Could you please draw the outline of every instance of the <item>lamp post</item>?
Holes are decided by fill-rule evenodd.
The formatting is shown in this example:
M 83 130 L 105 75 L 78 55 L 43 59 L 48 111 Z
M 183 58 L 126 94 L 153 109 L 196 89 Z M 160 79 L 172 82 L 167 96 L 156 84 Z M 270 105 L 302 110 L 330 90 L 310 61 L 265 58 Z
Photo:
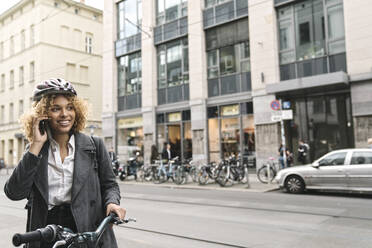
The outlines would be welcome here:
M 90 135 L 94 135 L 94 131 L 97 127 L 98 129 L 98 126 L 92 124 L 86 127 L 90 129 Z

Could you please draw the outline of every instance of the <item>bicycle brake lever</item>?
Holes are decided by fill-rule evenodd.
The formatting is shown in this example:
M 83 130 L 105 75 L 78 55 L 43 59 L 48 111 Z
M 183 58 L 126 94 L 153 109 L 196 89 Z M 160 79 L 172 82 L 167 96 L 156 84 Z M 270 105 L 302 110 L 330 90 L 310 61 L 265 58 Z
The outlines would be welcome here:
M 114 224 L 118 225 L 121 224 L 131 222 L 136 222 L 136 219 L 134 218 L 132 218 L 121 220 L 117 217 L 113 218 L 115 219 Z

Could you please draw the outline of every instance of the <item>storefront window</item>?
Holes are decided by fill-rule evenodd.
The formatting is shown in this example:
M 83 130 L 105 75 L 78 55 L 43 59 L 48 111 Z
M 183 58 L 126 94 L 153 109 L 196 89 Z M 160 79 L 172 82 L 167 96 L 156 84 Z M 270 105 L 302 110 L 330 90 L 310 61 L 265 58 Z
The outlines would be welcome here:
M 219 127 L 218 125 L 219 119 L 215 118 L 217 119 L 208 119 L 208 126 L 209 146 L 209 160 L 214 162 L 218 162 L 220 159 L 219 132 Z
M 174 112 L 168 113 L 163 113 L 157 114 L 157 141 L 158 151 L 162 152 L 167 142 L 171 145 L 171 151 L 172 157 L 178 156 L 181 160 L 185 159 L 192 158 L 192 137 L 190 117 L 190 110 L 185 110 L 183 111 Z
M 221 150 L 223 158 L 226 159 L 230 157 L 230 156 L 234 156 L 238 157 L 238 156 L 240 152 L 240 130 L 239 119 L 237 118 L 223 118 L 221 121 Z
M 118 120 L 118 155 L 126 161 L 128 159 L 134 155 L 138 150 L 143 155 L 143 136 L 142 117 L 135 117 L 133 118 L 124 118 Z
M 347 94 L 337 94 L 339 95 L 316 96 L 310 96 L 305 98 L 291 99 L 291 106 L 293 106 L 293 120 L 285 122 L 287 137 L 286 143 L 287 143 L 290 150 L 294 152 L 295 158 L 295 162 L 297 157 L 298 141 L 302 140 L 310 146 L 309 153 L 309 163 L 325 154 L 333 150 L 351 147 L 353 146 L 353 132 L 350 108 L 350 96 Z
M 226 159 L 231 156 L 241 159 L 243 163 L 247 164 L 251 167 L 255 167 L 255 133 L 253 113 L 253 106 L 252 102 L 244 102 L 244 103 L 229 105 L 208 107 L 207 114 L 208 112 L 208 133 L 209 155 L 209 161 L 213 162 L 217 162 L 221 159 Z

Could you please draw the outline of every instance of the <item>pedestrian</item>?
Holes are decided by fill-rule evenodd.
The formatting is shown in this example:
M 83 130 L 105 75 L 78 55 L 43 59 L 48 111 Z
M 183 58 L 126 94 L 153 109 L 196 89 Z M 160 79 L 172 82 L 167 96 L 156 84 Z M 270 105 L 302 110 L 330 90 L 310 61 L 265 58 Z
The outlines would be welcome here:
M 308 146 L 303 140 L 299 140 L 298 152 L 297 157 L 298 162 L 303 163 L 301 164 L 306 164 L 307 162 Z
M 372 138 L 368 138 L 368 148 L 372 149 Z
M 278 150 L 279 158 L 279 162 L 281 169 L 284 169 L 285 168 L 284 155 L 285 147 L 284 149 L 283 144 L 280 144 L 280 146 Z
M 113 168 L 115 173 L 116 175 L 118 171 L 120 166 L 119 161 L 117 158 L 117 156 L 115 152 L 114 151 L 113 147 L 110 147 L 109 150 L 108 155 L 109 153 L 110 161 L 114 164 L 115 168 Z
M 125 217 L 125 209 L 120 207 L 120 191 L 111 167 L 111 161 L 101 138 L 93 138 L 81 133 L 86 124 L 87 116 L 87 109 L 86 104 L 77 94 L 70 82 L 60 79 L 51 79 L 43 81 L 36 86 L 33 95 L 34 102 L 31 112 L 23 116 L 22 121 L 25 133 L 29 143 L 20 161 L 5 185 L 4 189 L 6 196 L 12 200 L 27 199 L 26 209 L 28 210 L 27 231 L 32 231 L 50 224 L 55 224 L 69 228 L 75 232 L 81 232 L 94 231 L 99 223 L 111 212 L 116 213 L 121 220 Z M 118 248 L 112 228 L 108 228 L 103 234 L 98 247 Z M 42 242 L 32 242 L 26 247 L 33 248 L 50 248 L 54 244 Z
M 159 159 L 159 157 L 158 151 L 156 145 L 152 145 L 151 148 L 150 163 L 153 164 L 156 162 L 154 161 Z

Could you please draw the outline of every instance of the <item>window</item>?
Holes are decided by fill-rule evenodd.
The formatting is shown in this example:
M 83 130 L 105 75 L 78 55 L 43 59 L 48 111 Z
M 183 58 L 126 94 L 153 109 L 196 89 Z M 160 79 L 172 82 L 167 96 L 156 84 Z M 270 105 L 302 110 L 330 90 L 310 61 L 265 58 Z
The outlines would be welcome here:
M 60 25 L 60 37 L 61 45 L 67 47 L 71 44 L 70 39 L 65 38 L 68 37 L 70 37 L 69 27 L 67 26 L 62 25 L 61 27 Z
M 30 82 L 33 82 L 35 79 L 35 66 L 34 62 L 31 62 L 30 65 L 30 74 L 29 79 L 30 77 Z
M 80 66 L 80 82 L 83 83 L 89 83 L 88 76 L 88 66 Z
M 25 30 L 22 30 L 21 33 L 21 50 L 24 50 L 25 48 Z
M 77 8 L 75 8 L 74 11 L 75 14 L 79 14 L 79 9 Z
M 66 68 L 66 74 L 67 80 L 74 82 L 76 82 L 76 65 L 71 63 L 67 63 Z
M 2 42 L 0 42 L 0 59 L 1 61 L 4 57 L 4 43 Z
M 124 56 L 119 59 L 119 73 L 118 92 L 118 96 L 131 95 L 141 92 L 142 88 L 142 64 L 141 53 L 135 53 L 128 55 Z
M 338 165 L 344 165 L 344 163 L 346 156 L 347 153 L 345 152 L 338 152 L 340 153 L 335 153 L 328 155 L 319 161 L 319 165 L 321 166 Z
M 5 123 L 5 106 L 3 105 L 1 105 L 0 112 L 0 123 L 3 124 Z
M 188 46 L 187 39 L 184 39 L 165 44 L 158 47 L 157 55 L 158 59 L 158 88 L 164 88 L 168 86 L 174 86 L 179 85 L 184 83 L 188 83 L 188 50 Z
M 30 46 L 33 46 L 35 42 L 35 30 L 34 25 L 31 25 L 30 28 Z
M 5 91 L 5 74 L 2 74 L 1 77 L 1 85 L 0 90 L 1 92 Z
M 14 53 L 14 36 L 11 36 L 10 39 L 10 44 L 9 48 L 10 50 L 9 51 L 11 57 Z
M 126 0 L 119 3 L 118 4 L 118 37 L 119 39 L 123 39 L 137 34 L 141 32 L 139 27 L 141 26 L 142 20 L 142 0 Z
M 10 73 L 10 78 L 9 76 L 10 83 L 9 88 L 12 89 L 14 88 L 14 70 L 11 70 Z
M 22 66 L 20 67 L 19 68 L 19 85 L 23 85 L 24 83 L 24 67 Z
M 19 110 L 18 114 L 19 118 L 23 113 L 24 111 L 24 101 L 23 100 L 19 100 Z
M 343 6 L 342 1 L 325 1 L 325 6 L 323 0 L 307 0 L 277 9 L 278 22 L 279 26 L 278 28 L 280 55 L 280 64 L 285 64 L 320 57 L 327 55 L 341 53 L 345 53 L 345 44 Z M 326 35 L 326 25 L 328 30 Z
M 182 17 L 187 16 L 187 0 L 157 0 L 157 10 L 156 15 L 157 25 L 161 25 L 161 24 L 175 20 Z
M 353 153 L 351 160 L 351 164 L 353 165 L 360 164 L 372 164 L 372 152 L 364 151 L 358 151 Z
M 14 105 L 15 104 L 11 103 L 9 105 L 9 121 L 10 123 L 14 122 Z
M 87 33 L 85 39 L 85 52 L 91 54 L 92 52 L 92 45 L 93 35 L 89 33 Z

